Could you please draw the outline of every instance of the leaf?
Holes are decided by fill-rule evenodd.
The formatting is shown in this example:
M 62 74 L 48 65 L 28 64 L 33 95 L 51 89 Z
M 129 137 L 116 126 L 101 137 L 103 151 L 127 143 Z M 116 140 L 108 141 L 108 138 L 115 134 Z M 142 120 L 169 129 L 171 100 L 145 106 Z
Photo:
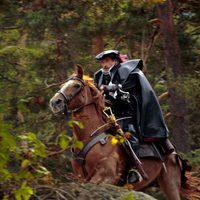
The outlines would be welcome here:
M 22 161 L 21 166 L 23 168 L 27 167 L 30 163 L 30 160 L 26 159 Z
M 43 166 L 39 166 L 37 170 L 36 168 L 36 172 L 40 174 L 41 175 L 47 175 L 51 173 L 44 167 Z
M 34 133 L 30 132 L 26 134 L 26 138 L 31 141 L 37 141 L 38 140 L 36 135 Z
M 6 150 L 7 149 L 9 151 L 14 151 L 16 147 L 16 145 L 15 138 L 12 136 L 6 131 L 4 132 L 5 131 L 1 132 L 0 133 L 1 140 L 0 143 L 0 149 L 2 153 L 2 149 Z M 1 128 L 5 129 L 3 128 L 7 129 L 8 127 L 6 126 L 4 127 L 0 127 L 1 130 Z
M 32 151 L 33 155 L 41 157 L 46 157 L 46 148 L 44 144 L 40 141 L 34 133 L 28 132 L 30 133 L 25 134 L 27 135 L 22 135 L 18 137 L 23 140 L 28 140 L 31 145 L 29 146 L 32 146 L 28 148 Z
M 121 143 L 125 142 L 125 139 L 122 137 L 121 136 L 119 142 Z
M 26 185 L 27 183 L 28 182 L 24 181 L 19 189 L 15 191 L 15 196 L 16 200 L 29 200 L 31 196 L 34 192 L 33 192 L 32 188 Z
M 118 140 L 114 137 L 112 137 L 111 142 L 112 145 L 116 145 L 118 142 Z
M 0 176 L 1 174 L 0 178 L 0 182 L 3 181 L 9 180 L 12 179 L 12 174 L 6 169 L 0 167 Z
M 123 199 L 120 200 L 136 200 L 133 196 L 132 192 L 131 194 L 130 192 L 129 194 L 121 198 Z
M 69 140 L 67 139 L 68 138 L 63 135 L 62 134 L 59 138 L 59 145 L 63 150 L 67 148 L 69 145 Z
M 7 196 L 4 196 L 2 200 L 9 200 L 8 196 L 9 197 L 10 196 L 5 195 Z
M 83 142 L 79 141 L 76 139 L 75 140 L 73 144 L 73 147 L 76 148 L 80 149 L 81 150 L 84 146 Z
M 40 157 L 45 158 L 46 156 L 46 148 L 43 143 L 39 143 L 35 144 L 34 150 L 35 154 L 36 155 Z
M 79 128 L 83 129 L 84 127 L 83 123 L 81 121 L 71 120 L 68 122 L 68 126 L 73 127 L 73 125 L 77 125 Z

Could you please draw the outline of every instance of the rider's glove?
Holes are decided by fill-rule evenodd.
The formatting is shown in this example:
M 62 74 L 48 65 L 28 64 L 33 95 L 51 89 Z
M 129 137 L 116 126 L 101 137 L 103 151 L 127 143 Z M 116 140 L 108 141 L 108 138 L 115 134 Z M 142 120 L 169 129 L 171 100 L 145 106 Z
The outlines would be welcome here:
M 105 92 L 114 92 L 122 87 L 121 86 L 120 84 L 111 84 L 107 85 L 103 85 L 99 88 Z

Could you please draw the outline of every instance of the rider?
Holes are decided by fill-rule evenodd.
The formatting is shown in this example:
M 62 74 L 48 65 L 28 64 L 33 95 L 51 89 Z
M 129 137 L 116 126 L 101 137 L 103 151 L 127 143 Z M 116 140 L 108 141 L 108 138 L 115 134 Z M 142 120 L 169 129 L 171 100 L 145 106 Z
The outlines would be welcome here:
M 113 112 L 117 118 L 122 118 L 125 120 L 121 120 L 121 125 L 124 132 L 128 132 L 132 133 L 132 135 L 129 141 L 130 141 L 135 152 L 138 152 L 140 142 L 160 142 L 164 144 L 168 136 L 169 131 L 164 121 L 163 115 L 158 101 L 154 92 L 150 84 L 146 78 L 142 71 L 143 65 L 142 60 L 138 59 L 131 60 L 127 60 L 121 57 L 119 51 L 115 50 L 108 50 L 102 52 L 95 57 L 99 61 L 102 68 L 94 74 L 94 82 L 97 88 L 104 91 L 105 98 L 108 106 L 112 108 Z

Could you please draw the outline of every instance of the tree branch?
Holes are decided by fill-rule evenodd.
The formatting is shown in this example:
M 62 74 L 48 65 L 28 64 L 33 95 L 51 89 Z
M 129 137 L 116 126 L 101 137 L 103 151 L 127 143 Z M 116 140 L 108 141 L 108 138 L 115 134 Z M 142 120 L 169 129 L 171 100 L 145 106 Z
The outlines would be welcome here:
M 146 55 L 144 57 L 144 63 L 146 63 L 148 58 L 149 58 L 150 54 L 156 40 L 160 34 L 160 31 L 159 26 L 156 26 L 156 28 L 152 34 L 150 38 L 150 41 L 147 47 Z
M 127 33 L 121 36 L 117 41 L 114 47 L 115 50 L 121 42 L 129 35 L 129 32 L 127 32 Z
M 61 81 L 61 82 L 49 84 L 47 83 L 47 79 L 45 79 L 44 82 L 44 84 L 47 86 L 43 89 L 48 89 L 53 87 L 58 86 L 66 82 L 66 80 Z
M 164 98 L 169 97 L 169 92 L 165 92 L 161 94 L 158 98 L 159 102 L 163 100 Z

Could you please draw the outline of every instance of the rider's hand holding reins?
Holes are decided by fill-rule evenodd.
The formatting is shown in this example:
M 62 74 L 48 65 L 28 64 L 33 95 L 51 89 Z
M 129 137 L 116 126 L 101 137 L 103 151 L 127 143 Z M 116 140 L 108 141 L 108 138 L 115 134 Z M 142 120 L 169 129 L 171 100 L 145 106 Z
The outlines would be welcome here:
M 114 92 L 122 87 L 121 86 L 120 84 L 110 84 L 108 85 L 101 85 L 100 90 L 103 90 L 105 92 Z

